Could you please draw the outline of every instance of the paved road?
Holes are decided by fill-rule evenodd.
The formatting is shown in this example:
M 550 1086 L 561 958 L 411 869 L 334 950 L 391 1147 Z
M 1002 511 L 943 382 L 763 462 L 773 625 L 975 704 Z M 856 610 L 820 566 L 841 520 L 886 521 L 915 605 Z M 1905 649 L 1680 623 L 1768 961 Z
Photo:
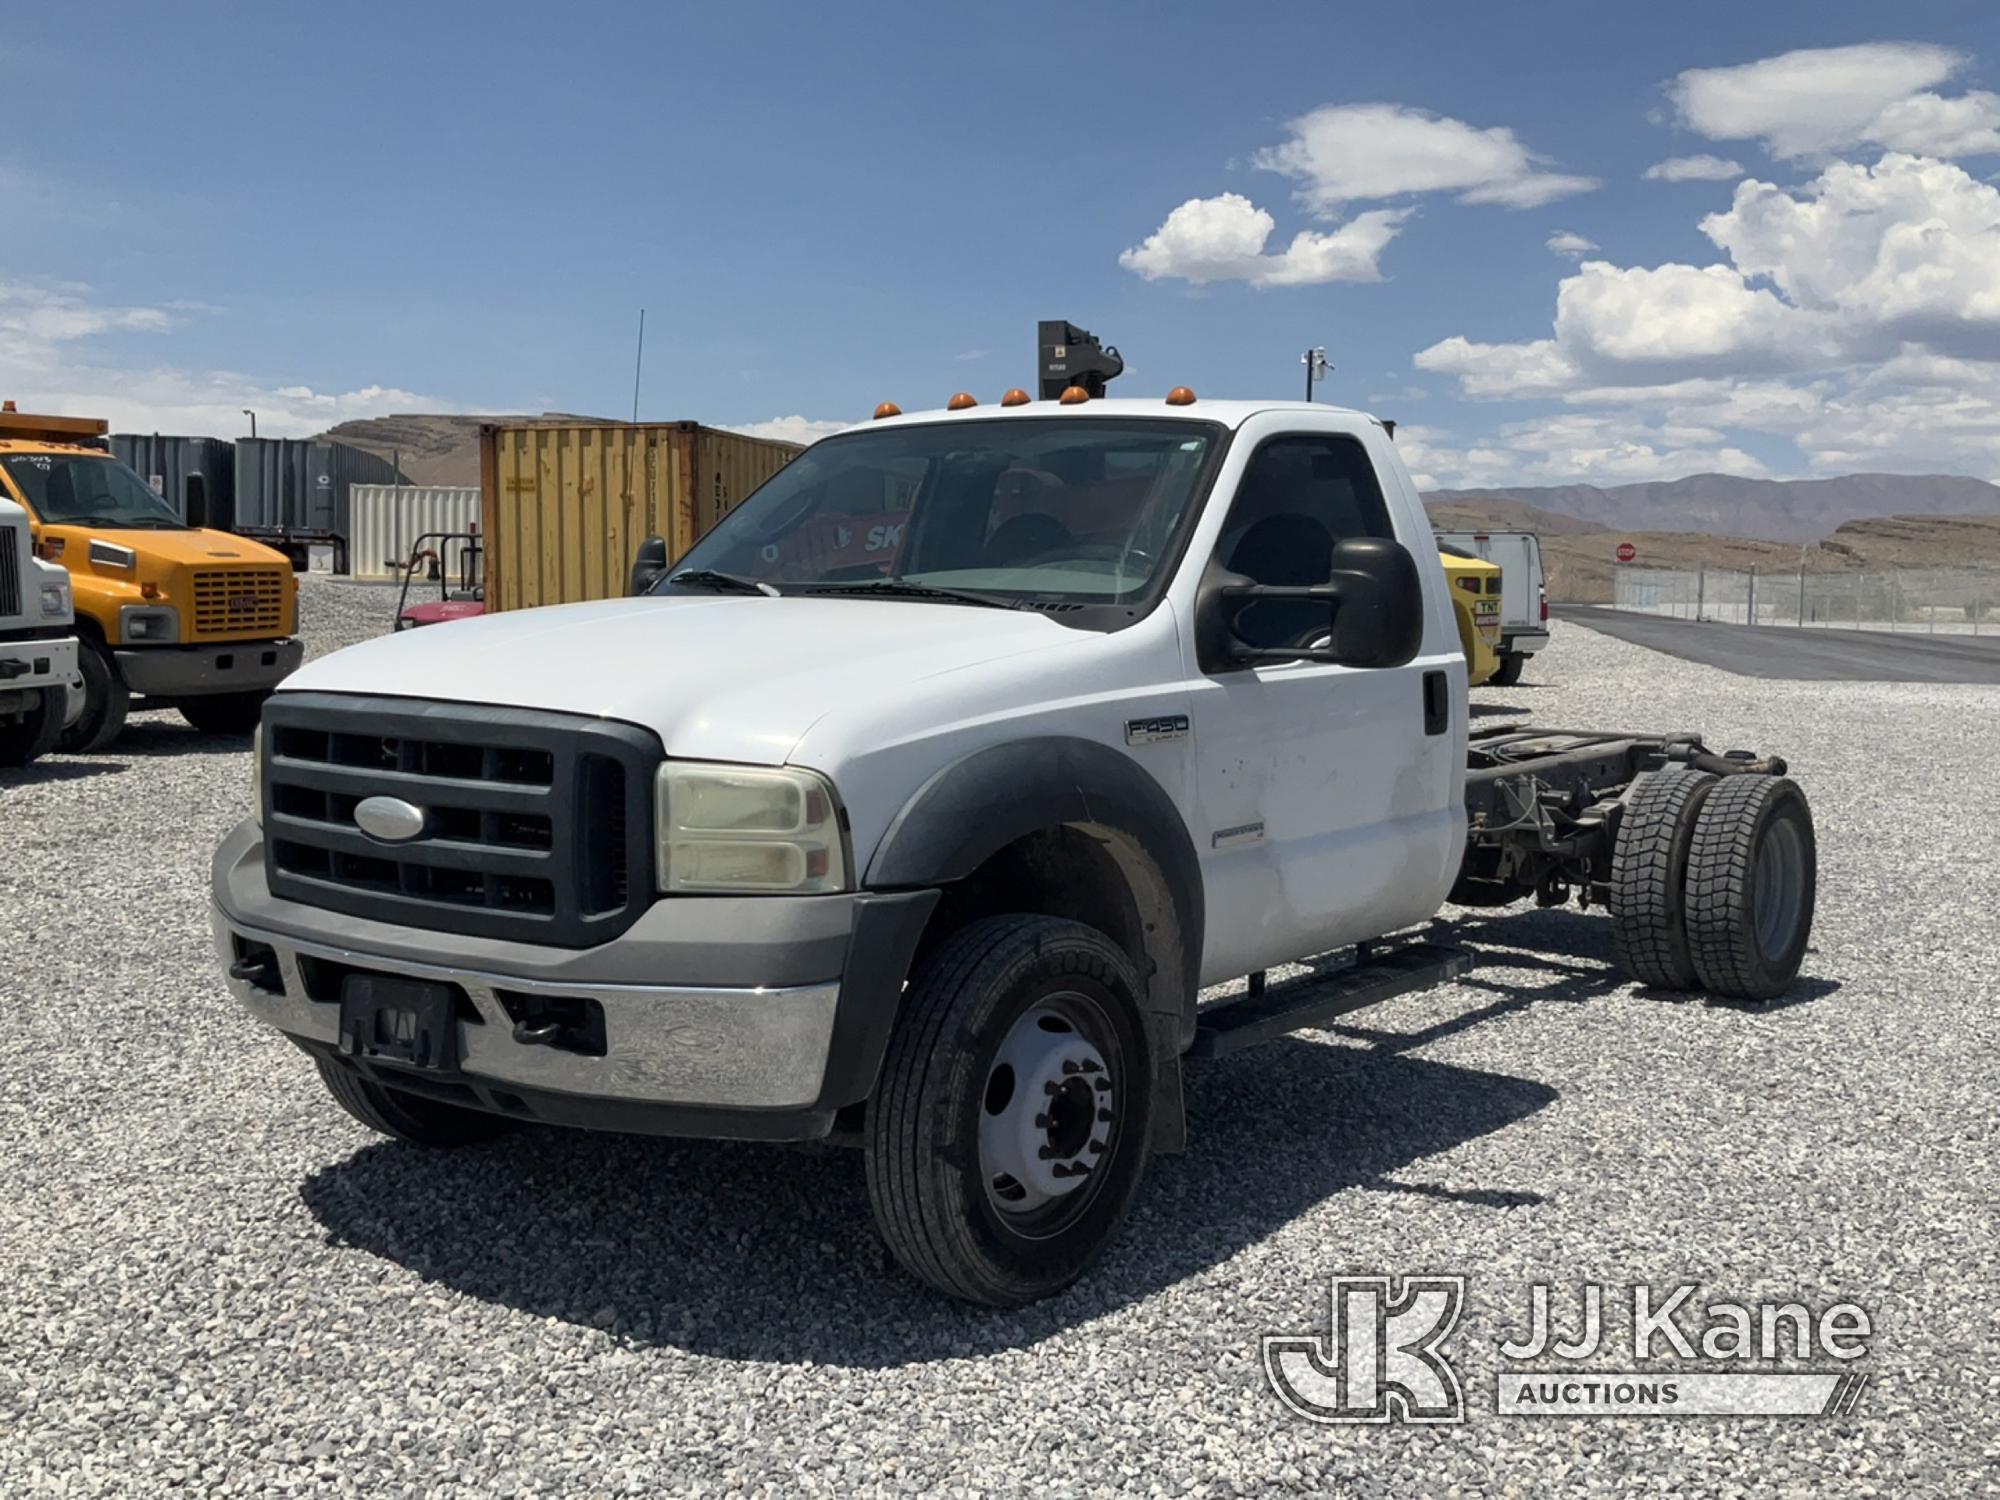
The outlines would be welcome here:
M 1782 680 L 2000 684 L 2000 634 L 1978 637 L 1752 626 L 1682 620 L 1594 606 L 1563 606 L 1557 616 L 1641 646 L 1740 675 Z

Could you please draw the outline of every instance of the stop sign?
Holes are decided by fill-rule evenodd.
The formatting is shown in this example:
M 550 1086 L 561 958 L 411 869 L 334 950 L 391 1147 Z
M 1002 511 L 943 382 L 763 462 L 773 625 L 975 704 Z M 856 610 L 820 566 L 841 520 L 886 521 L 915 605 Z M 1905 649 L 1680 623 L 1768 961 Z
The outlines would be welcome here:
M 1636 547 L 1629 541 L 1619 543 L 1615 553 L 1617 560 L 1622 563 L 1632 562 L 1636 557 Z

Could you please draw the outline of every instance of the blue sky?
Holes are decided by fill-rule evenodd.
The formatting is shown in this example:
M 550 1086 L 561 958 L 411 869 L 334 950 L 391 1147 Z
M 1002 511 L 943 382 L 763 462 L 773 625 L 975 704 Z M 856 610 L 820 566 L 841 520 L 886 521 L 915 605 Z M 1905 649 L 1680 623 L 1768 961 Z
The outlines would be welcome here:
M 893 398 L 908 408 L 1031 382 L 1035 320 L 1063 315 L 1122 346 L 1130 395 L 1185 382 L 1213 395 L 1294 395 L 1304 346 L 1325 344 L 1337 366 L 1324 395 L 1400 419 L 1415 467 L 1432 484 L 1648 480 L 1711 467 L 1788 476 L 1868 468 L 2000 475 L 2000 157 L 2000 15 L 1987 4 L 1472 5 L 987 7 L 171 5 L 47 7 L 10 18 L 0 48 L 8 127 L 0 142 L 0 380 L 24 405 L 110 415 L 118 426 L 236 435 L 253 405 L 266 432 L 311 432 L 347 416 L 444 409 L 630 413 L 635 311 L 649 310 L 642 415 L 809 432 Z

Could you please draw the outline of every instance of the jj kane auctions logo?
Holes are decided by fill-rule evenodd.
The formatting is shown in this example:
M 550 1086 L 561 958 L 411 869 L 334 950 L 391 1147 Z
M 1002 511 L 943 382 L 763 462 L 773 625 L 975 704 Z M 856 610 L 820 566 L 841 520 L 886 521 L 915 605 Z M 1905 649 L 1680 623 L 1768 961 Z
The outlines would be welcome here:
M 1873 1328 L 1867 1311 L 1848 1301 L 1815 1310 L 1800 1302 L 1695 1304 L 1696 1284 L 1682 1284 L 1662 1293 L 1645 1284 L 1629 1288 L 1629 1342 L 1614 1345 L 1606 1336 L 1606 1288 L 1587 1282 L 1575 1298 L 1576 1318 L 1565 1330 L 1557 1327 L 1548 1284 L 1530 1287 L 1528 1335 L 1502 1341 L 1494 1410 L 1501 1415 L 1537 1416 L 1730 1415 L 1844 1415 L 1856 1409 L 1868 1376 L 1842 1367 L 1864 1356 Z M 1323 1423 L 1453 1423 L 1465 1421 L 1464 1391 L 1447 1346 L 1465 1305 L 1467 1277 L 1444 1275 L 1410 1276 L 1333 1276 L 1328 1334 L 1268 1335 L 1261 1341 L 1265 1374 L 1280 1401 L 1303 1418 Z M 1566 1365 L 1603 1357 L 1619 1361 L 1617 1368 L 1577 1370 Z M 1775 1368 L 1786 1360 L 1837 1362 L 1833 1369 Z M 1519 1368 L 1545 1359 L 1566 1362 L 1558 1369 Z M 1703 1369 L 1681 1368 L 1673 1361 L 1702 1361 Z

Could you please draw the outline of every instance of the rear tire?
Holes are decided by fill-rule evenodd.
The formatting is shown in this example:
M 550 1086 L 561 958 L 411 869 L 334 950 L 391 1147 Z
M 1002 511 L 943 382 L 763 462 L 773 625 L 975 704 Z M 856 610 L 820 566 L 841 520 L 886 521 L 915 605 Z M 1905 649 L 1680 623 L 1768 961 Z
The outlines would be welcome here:
M 1125 954 L 1103 933 L 1073 921 L 1017 915 L 982 919 L 951 936 L 924 963 L 906 998 L 867 1117 L 867 1188 L 878 1226 L 892 1254 L 910 1273 L 947 1296 L 996 1307 L 1017 1307 L 1052 1294 L 1078 1278 L 1116 1236 L 1144 1174 L 1151 1130 L 1153 1057 L 1141 1004 L 1142 984 Z
M 263 705 L 270 695 L 268 690 L 210 695 L 181 701 L 179 713 L 193 728 L 206 733 L 222 735 L 249 735 L 258 727 Z
M 53 749 L 61 732 L 66 704 L 66 690 L 60 686 L 38 690 L 34 703 L 17 718 L 0 723 L 0 766 L 11 767 L 25 766 Z
M 1502 653 L 1498 668 L 1489 680 L 1490 685 L 1501 687 L 1510 687 L 1519 683 L 1526 660 L 1525 654 L 1517 653 Z
M 1775 998 L 1791 986 L 1807 948 L 1816 902 L 1816 836 L 1804 791 L 1787 778 L 1742 773 L 1723 778 L 1703 804 L 1695 827 L 1687 877 L 1687 927 L 1694 966 L 1704 987 L 1721 997 L 1756 1000 Z
M 449 1148 L 478 1143 L 513 1129 L 513 1123 L 505 1118 L 388 1089 L 365 1079 L 345 1064 L 323 1058 L 314 1059 L 327 1092 L 353 1118 L 373 1130 L 406 1143 L 431 1148 Z
M 1638 983 L 1667 990 L 1688 990 L 1698 982 L 1686 924 L 1684 891 L 1690 851 L 1700 810 L 1718 778 L 1684 766 L 1670 766 L 1643 776 L 1633 788 L 1618 829 L 1614 847 L 1610 896 L 1614 955 L 1620 967 Z
M 64 752 L 74 754 L 94 753 L 109 746 L 124 728 L 131 696 L 106 648 L 88 639 L 79 642 L 78 664 L 85 691 L 85 705 L 75 722 L 60 731 L 58 745 Z

